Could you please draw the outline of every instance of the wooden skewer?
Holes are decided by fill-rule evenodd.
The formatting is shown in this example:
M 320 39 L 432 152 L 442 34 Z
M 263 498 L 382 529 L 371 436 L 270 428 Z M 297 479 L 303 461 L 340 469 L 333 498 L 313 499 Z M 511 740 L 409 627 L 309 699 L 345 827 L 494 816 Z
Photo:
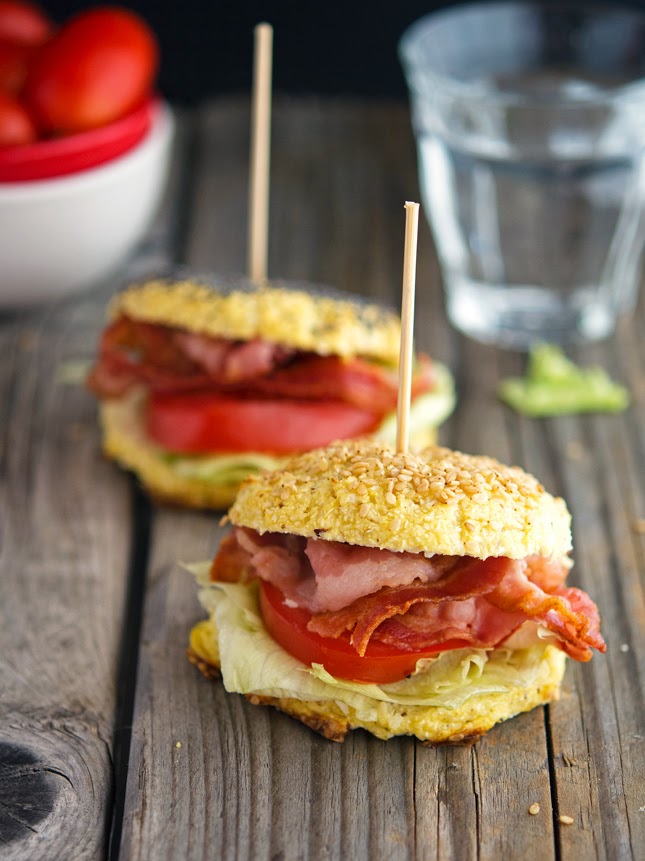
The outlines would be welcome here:
M 399 380 L 397 410 L 397 424 L 396 447 L 398 452 L 407 452 L 409 442 L 409 423 L 413 354 L 413 338 L 415 291 L 419 204 L 407 201 L 405 205 L 406 217 L 405 229 L 401 318 L 401 335 L 399 359 Z
M 252 105 L 249 193 L 248 254 L 247 268 L 250 281 L 261 284 L 267 281 L 270 150 L 272 58 L 273 31 L 271 25 L 262 22 L 254 28 L 254 63 Z

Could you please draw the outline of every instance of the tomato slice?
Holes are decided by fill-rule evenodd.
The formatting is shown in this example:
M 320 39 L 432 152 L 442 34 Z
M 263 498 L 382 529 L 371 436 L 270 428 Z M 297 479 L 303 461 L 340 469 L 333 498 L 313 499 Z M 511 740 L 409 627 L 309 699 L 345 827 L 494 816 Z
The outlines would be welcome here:
M 147 402 L 146 429 L 151 439 L 172 452 L 197 454 L 227 452 L 262 452 L 280 454 L 302 451 L 326 445 L 335 439 L 355 437 L 373 430 L 378 423 L 380 417 L 372 412 L 338 401 L 319 402 L 284 399 L 242 399 L 201 392 L 178 394 L 151 394 Z
M 265 581 L 260 581 L 260 606 L 265 625 L 273 639 L 295 658 L 308 665 L 315 663 L 322 664 L 332 676 L 355 681 L 385 683 L 399 681 L 413 672 L 419 659 L 452 649 L 468 647 L 464 641 L 450 640 L 413 651 L 402 651 L 373 639 L 369 642 L 364 656 L 360 656 L 351 644 L 348 632 L 335 639 L 323 637 L 307 630 L 307 624 L 312 615 L 304 609 L 286 605 L 283 593 L 276 587 Z

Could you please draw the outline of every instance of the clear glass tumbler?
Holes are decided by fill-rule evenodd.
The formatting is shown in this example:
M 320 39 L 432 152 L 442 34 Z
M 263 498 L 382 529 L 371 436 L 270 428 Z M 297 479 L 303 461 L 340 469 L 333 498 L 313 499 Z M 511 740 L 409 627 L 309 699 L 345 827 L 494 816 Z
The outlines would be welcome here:
M 441 263 L 449 319 L 459 330 L 481 341 L 525 350 L 536 341 L 566 342 L 601 339 L 612 332 L 618 314 L 632 310 L 640 281 L 640 261 L 645 229 L 645 14 L 615 6 L 502 2 L 453 7 L 428 15 L 411 26 L 400 40 L 400 55 L 410 90 L 414 129 L 418 147 L 421 193 Z

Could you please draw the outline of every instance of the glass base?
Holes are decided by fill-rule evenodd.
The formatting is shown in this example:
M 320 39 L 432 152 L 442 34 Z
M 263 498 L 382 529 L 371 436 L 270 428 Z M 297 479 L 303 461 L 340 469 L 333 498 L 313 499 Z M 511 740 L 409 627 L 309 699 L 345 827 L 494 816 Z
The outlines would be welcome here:
M 603 288 L 582 286 L 566 292 L 532 285 L 511 286 L 477 282 L 448 276 L 446 282 L 447 313 L 452 324 L 463 333 L 483 343 L 526 351 L 533 345 L 540 342 L 553 342 L 561 344 L 600 340 L 611 334 L 615 324 L 615 310 L 605 299 Z

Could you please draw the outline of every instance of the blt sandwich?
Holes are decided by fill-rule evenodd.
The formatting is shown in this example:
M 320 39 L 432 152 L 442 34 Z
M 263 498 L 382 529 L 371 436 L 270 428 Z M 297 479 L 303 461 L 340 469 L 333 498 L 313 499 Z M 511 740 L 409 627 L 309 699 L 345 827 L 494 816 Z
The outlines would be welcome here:
M 325 445 L 334 440 L 368 435 L 394 440 L 400 320 L 396 313 L 335 291 L 294 289 L 276 282 L 263 288 L 240 280 L 213 284 L 158 280 L 133 286 L 115 297 L 109 311 L 110 321 L 100 340 L 98 357 L 87 383 L 99 400 L 104 453 L 135 473 L 154 498 L 193 507 L 225 508 L 232 502 L 242 479 L 258 470 L 277 468 L 288 456 Z M 445 367 L 419 354 L 413 367 L 411 417 L 411 445 L 421 446 L 434 441 L 436 427 L 454 407 L 452 380 Z
M 201 601 L 209 616 L 191 632 L 189 659 L 207 675 L 220 676 L 227 691 L 243 694 L 253 703 L 273 705 L 332 740 L 342 741 L 349 730 L 362 727 L 381 739 L 408 733 L 428 743 L 456 743 L 476 738 L 498 722 L 558 698 L 567 657 L 585 663 L 594 649 L 605 652 L 596 605 L 586 593 L 565 583 L 571 567 L 570 517 L 563 499 L 551 496 L 531 474 L 488 458 L 431 446 L 418 454 L 398 452 L 388 444 L 364 439 L 340 442 L 289 458 L 282 468 L 246 478 L 228 516 L 232 525 L 211 565 L 195 566 Z

